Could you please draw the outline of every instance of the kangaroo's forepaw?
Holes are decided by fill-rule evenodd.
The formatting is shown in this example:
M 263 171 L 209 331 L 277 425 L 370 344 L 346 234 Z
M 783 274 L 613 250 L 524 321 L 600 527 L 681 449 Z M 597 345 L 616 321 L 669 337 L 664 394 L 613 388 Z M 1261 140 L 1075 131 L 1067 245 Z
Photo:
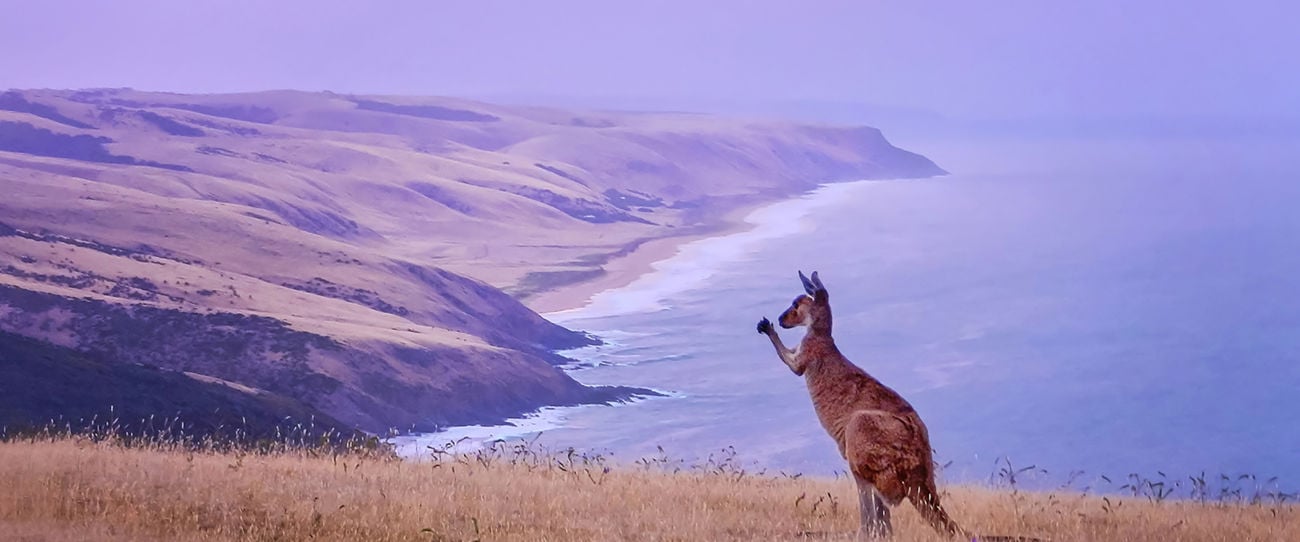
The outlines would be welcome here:
M 758 322 L 757 327 L 757 331 L 761 334 L 770 334 L 773 330 L 771 322 L 765 317 Z

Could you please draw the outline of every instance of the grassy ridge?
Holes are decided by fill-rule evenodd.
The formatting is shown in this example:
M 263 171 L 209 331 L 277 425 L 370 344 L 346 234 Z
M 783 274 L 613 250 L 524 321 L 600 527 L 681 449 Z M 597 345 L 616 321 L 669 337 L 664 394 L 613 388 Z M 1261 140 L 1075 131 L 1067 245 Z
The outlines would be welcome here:
M 181 432 L 192 439 L 263 439 L 290 432 L 297 424 L 310 424 L 314 437 L 325 434 L 354 435 L 354 429 L 311 407 L 284 396 L 214 380 L 201 380 L 183 373 L 87 355 L 68 348 L 0 331 L 0 420 L 0 435 L 39 430 L 47 426 L 86 428 L 97 425 L 132 434 L 162 435 L 169 431 Z
M 654 458 L 614 467 L 606 458 L 569 452 L 546 454 L 522 445 L 426 462 L 410 462 L 380 455 L 342 454 L 300 449 L 257 455 L 186 450 L 163 445 L 135 449 L 70 436 L 0 442 L 0 532 L 35 540 L 341 540 L 400 541 L 851 540 L 856 524 L 853 484 L 843 480 L 753 475 L 724 460 L 684 469 Z M 1075 493 L 1034 493 L 973 487 L 948 487 L 946 498 L 950 511 L 965 526 L 980 533 L 1029 535 L 1052 540 L 1183 541 L 1300 540 L 1300 509 L 1283 503 L 1198 502 L 1103 498 Z M 895 509 L 896 541 L 942 540 L 908 507 Z
M 590 344 L 592 339 L 549 322 L 521 303 L 521 297 L 609 274 L 604 265 L 648 240 L 697 235 L 730 226 L 732 212 L 809 190 L 824 180 L 936 176 L 945 172 L 927 158 L 893 147 L 877 129 L 671 114 L 598 112 L 510 106 L 434 97 L 362 96 L 286 91 L 212 95 L 139 92 L 127 89 L 45 90 L 0 92 L 0 331 L 66 346 L 104 361 L 146 364 L 270 391 L 367 431 L 434 430 L 439 426 L 496 423 L 543 406 L 601 403 L 626 398 L 639 390 L 585 387 L 552 365 L 565 361 L 552 352 Z M 170 416 L 171 402 L 150 407 Z

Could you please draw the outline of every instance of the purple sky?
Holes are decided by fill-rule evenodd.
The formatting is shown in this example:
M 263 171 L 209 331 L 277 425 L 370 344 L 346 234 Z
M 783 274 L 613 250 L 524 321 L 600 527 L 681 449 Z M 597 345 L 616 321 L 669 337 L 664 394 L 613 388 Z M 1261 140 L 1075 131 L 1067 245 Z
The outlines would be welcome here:
M 277 88 L 438 95 L 678 98 L 751 101 L 830 100 L 919 108 L 951 115 L 1298 115 L 1300 108 L 1300 8 L 1293 2 L 1247 0 L 1238 2 L 1097 0 L 1071 2 L 919 0 L 819 2 L 757 1 L 470 0 L 466 1 L 197 0 L 3 0 L 0 39 L 0 88 L 128 87 L 187 92 L 218 92 Z

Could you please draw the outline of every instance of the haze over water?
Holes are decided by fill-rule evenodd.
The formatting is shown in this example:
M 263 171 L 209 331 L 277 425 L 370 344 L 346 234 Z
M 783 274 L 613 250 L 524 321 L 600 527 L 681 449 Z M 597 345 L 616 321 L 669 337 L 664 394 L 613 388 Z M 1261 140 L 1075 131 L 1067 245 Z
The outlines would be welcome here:
M 542 433 L 542 444 L 608 451 L 625 461 L 657 454 L 656 446 L 687 461 L 734 445 L 741 460 L 768 470 L 828 474 L 843 468 L 834 446 L 818 424 L 802 381 L 788 372 L 753 326 L 761 316 L 776 317 L 800 291 L 796 270 L 819 270 L 832 295 L 837 343 L 850 359 L 904 395 L 925 418 L 947 481 L 987 481 L 1000 457 L 1049 470 L 1041 481 L 1055 483 L 1080 470 L 1085 477 L 1199 473 L 1280 476 L 1284 487 L 1300 488 L 1300 407 L 1294 397 L 1300 381 L 1300 185 L 1294 145 L 1182 141 L 1174 143 L 1035 144 L 943 149 L 927 153 L 955 173 L 943 178 L 834 184 L 816 194 L 761 210 L 750 218 L 759 224 L 752 232 L 692 244 L 635 285 L 599 295 L 586 309 L 551 315 L 558 322 L 602 336 L 611 344 L 570 353 L 594 367 L 574 372 L 584 383 L 647 386 L 679 395 L 625 406 L 564 409 L 547 415 L 561 426 Z M 799 341 L 802 330 L 781 330 L 788 345 Z

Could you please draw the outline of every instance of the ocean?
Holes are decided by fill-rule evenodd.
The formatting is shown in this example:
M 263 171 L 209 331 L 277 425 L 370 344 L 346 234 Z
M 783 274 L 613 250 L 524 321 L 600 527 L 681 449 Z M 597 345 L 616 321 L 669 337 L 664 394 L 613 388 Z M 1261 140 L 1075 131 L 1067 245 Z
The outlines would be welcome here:
M 814 415 L 804 384 L 781 363 L 754 324 L 763 316 L 774 319 L 802 289 L 795 271 L 819 271 L 831 294 L 837 344 L 848 358 L 907 398 L 926 421 L 946 483 L 998 482 L 998 470 L 1031 467 L 1020 479 L 1046 488 L 1066 484 L 1115 490 L 1130 473 L 1151 479 L 1255 475 L 1251 483 L 1291 490 L 1300 488 L 1300 175 L 1300 153 L 1294 143 L 1179 141 L 1158 143 L 1121 141 L 934 145 L 920 150 L 953 173 L 933 179 L 840 182 L 752 212 L 750 231 L 690 243 L 630 286 L 597 294 L 584 308 L 546 315 L 562 325 L 596 334 L 607 344 L 565 353 L 578 361 L 570 373 L 583 383 L 632 385 L 660 390 L 667 396 L 621 405 L 547 409 L 509 426 L 463 428 L 395 439 L 403 455 L 419 456 L 427 445 L 465 438 L 462 450 L 494 438 L 529 438 L 548 448 L 576 447 L 628 463 L 661 454 L 690 464 L 731 454 L 754 471 L 834 475 L 845 467 Z M 798 342 L 802 331 L 779 330 L 788 345 Z

